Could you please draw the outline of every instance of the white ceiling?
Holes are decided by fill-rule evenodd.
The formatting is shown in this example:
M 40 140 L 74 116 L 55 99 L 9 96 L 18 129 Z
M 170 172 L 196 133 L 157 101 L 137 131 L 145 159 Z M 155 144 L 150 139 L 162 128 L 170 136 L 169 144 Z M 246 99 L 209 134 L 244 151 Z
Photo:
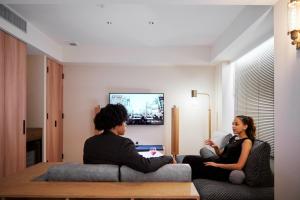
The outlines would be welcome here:
M 45 54 L 62 62 L 99 63 L 126 63 L 164 65 L 203 65 L 232 60 L 249 50 L 258 43 L 273 35 L 273 18 L 272 5 L 278 0 L 0 0 L 0 2 L 8 6 L 28 22 L 28 29 L 27 33 L 18 30 L 8 22 L 0 18 L 0 27 L 30 45 L 29 52 L 33 49 L 32 54 Z M 69 46 L 68 42 L 78 42 L 78 47 Z
M 59 43 L 66 45 L 68 41 L 77 42 L 83 46 L 101 46 L 105 47 L 109 46 L 116 47 L 164 47 L 207 46 L 212 46 L 225 30 L 242 11 L 247 6 L 237 5 L 201 5 L 159 4 L 143 4 L 139 3 L 121 4 L 117 3 L 111 4 L 107 3 L 103 4 L 96 3 L 92 4 L 7 4 L 10 7 L 26 19 L 37 28 Z M 108 20 L 112 24 L 107 24 Z M 152 22 L 155 24 L 148 24 Z

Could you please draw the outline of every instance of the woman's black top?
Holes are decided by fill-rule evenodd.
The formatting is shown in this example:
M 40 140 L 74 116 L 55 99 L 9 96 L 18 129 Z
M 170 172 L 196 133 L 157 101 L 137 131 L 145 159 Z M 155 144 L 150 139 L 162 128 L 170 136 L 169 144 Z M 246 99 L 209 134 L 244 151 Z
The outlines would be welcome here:
M 238 137 L 234 136 L 230 138 L 229 142 L 225 147 L 223 152 L 220 156 L 219 159 L 216 160 L 216 162 L 221 163 L 227 164 L 232 163 L 237 163 L 239 159 L 242 149 L 242 144 L 244 141 L 245 140 L 249 138 L 238 139 L 236 138 Z

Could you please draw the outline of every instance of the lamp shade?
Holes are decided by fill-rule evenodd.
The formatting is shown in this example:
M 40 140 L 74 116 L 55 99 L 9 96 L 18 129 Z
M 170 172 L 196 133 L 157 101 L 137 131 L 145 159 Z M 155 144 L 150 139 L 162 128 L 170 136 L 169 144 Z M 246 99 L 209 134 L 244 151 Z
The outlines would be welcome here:
M 288 20 L 289 30 L 287 31 L 291 32 L 295 30 L 300 30 L 300 0 L 291 0 L 289 4 L 288 2 Z
M 193 97 L 197 97 L 197 90 L 191 90 L 191 96 Z

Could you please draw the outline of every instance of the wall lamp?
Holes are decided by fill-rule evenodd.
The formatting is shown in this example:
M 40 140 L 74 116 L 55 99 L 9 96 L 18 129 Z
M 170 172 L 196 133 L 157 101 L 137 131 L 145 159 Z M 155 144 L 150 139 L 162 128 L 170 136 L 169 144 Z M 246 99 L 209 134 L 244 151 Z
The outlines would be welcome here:
M 209 102 L 208 113 L 209 129 L 209 139 L 211 139 L 211 112 L 210 99 L 210 95 L 207 93 L 198 93 L 197 90 L 191 90 L 191 96 L 193 97 L 197 97 L 197 95 L 204 95 L 208 96 Z
M 288 7 L 288 34 L 292 35 L 291 36 L 292 41 L 292 45 L 296 45 L 296 49 L 300 49 L 300 0 L 289 0 Z

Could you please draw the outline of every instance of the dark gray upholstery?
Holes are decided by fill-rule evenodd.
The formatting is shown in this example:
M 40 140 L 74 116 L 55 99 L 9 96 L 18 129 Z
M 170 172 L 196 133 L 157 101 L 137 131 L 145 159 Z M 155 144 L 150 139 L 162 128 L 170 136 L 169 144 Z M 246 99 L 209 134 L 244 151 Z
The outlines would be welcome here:
M 247 161 L 246 165 L 244 169 L 246 176 L 245 183 L 251 186 L 273 186 L 274 184 L 274 177 L 270 167 L 270 151 L 271 149 L 269 144 L 265 142 L 259 140 L 255 140 L 250 154 Z
M 213 180 L 203 179 L 197 179 L 193 181 L 193 182 L 200 195 L 201 200 L 273 200 L 274 198 L 274 188 L 272 187 L 250 187 L 244 184 L 240 185 L 235 185 L 228 182 L 222 182 Z

